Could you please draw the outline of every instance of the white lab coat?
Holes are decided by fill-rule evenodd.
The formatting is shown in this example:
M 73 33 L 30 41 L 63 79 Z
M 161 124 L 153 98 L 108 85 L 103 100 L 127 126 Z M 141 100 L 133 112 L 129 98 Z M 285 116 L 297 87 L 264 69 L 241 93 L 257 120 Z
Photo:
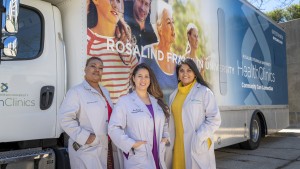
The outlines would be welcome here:
M 135 91 L 125 96 L 121 97 L 115 106 L 109 123 L 108 130 L 109 135 L 113 141 L 116 146 L 126 153 L 129 153 L 128 160 L 123 154 L 124 166 L 125 169 L 155 169 L 155 162 L 152 154 L 154 126 L 152 115 L 146 106 L 138 96 Z M 158 148 L 160 168 L 163 169 L 167 169 L 164 161 L 165 149 L 165 143 L 161 143 L 161 138 L 169 138 L 169 135 L 167 131 L 168 124 L 162 109 L 158 104 L 156 99 L 149 94 L 152 106 L 153 106 L 155 125 Z M 131 149 L 136 141 L 147 141 L 147 144 L 142 145 L 134 150 L 134 153 Z
M 84 80 L 82 83 L 70 89 L 67 94 L 60 108 L 59 113 L 59 121 L 64 131 L 70 136 L 68 144 L 68 148 L 71 167 L 73 169 L 107 169 L 107 161 L 108 139 L 107 133 L 108 117 L 108 113 L 107 104 L 103 96 L 99 93 Z M 109 103 L 112 108 L 113 106 L 109 96 L 109 93 L 104 87 L 100 86 L 102 91 Z M 85 144 L 91 132 L 96 135 L 96 139 L 89 145 Z M 82 145 L 76 152 L 72 145 L 75 141 L 81 145 Z M 114 154 L 114 162 L 118 164 L 117 154 Z M 116 151 L 115 146 L 113 151 Z
M 218 129 L 221 123 L 221 119 L 219 110 L 216 101 L 212 92 L 210 89 L 196 82 L 195 84 L 187 96 L 184 102 L 182 110 L 182 117 L 184 132 L 184 145 L 185 157 L 186 169 L 216 169 L 214 151 L 213 136 L 214 132 Z M 166 157 L 166 161 L 168 168 L 172 168 L 172 160 L 173 156 L 172 152 L 174 144 L 175 135 L 175 131 L 174 120 L 171 112 L 169 128 L 171 142 L 171 146 L 167 147 Z M 177 88 L 170 96 L 169 104 L 170 108 L 178 91 Z M 210 138 L 212 142 L 211 148 L 208 148 L 207 139 Z

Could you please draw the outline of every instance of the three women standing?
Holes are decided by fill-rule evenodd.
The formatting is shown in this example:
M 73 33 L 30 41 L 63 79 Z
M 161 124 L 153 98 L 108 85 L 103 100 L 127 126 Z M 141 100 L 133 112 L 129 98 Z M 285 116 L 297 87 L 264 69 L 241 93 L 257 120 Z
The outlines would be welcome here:
M 170 163 L 173 169 L 212 169 L 216 168 L 213 139 L 213 134 L 219 127 L 221 123 L 221 119 L 219 110 L 216 101 L 212 92 L 200 74 L 194 61 L 190 59 L 186 59 L 175 69 L 179 80 L 178 87 L 170 96 L 170 101 L 171 115 L 169 129 L 171 140 L 171 146 L 167 154 L 167 158 L 170 169 L 171 168 Z
M 171 145 L 170 150 L 175 149 L 167 153 L 167 160 L 172 163 L 173 169 L 180 168 L 192 169 L 205 168 L 205 169 L 216 168 L 214 152 L 213 137 L 214 132 L 219 128 L 221 122 L 219 110 L 212 92 L 207 85 L 201 76 L 195 64 L 191 59 L 187 59 L 177 66 L 176 72 L 179 80 L 178 87 L 170 96 L 170 106 L 172 112 L 168 126 L 169 108 L 162 102 L 163 94 L 152 70 L 144 63 L 138 65 L 134 70 L 131 79 L 134 88 L 133 92 L 120 98 L 111 115 L 112 107 L 108 91 L 100 85 L 103 66 L 101 59 L 93 57 L 87 60 L 85 71 L 85 79 L 81 84 L 74 87 L 69 90 L 60 110 L 60 122 L 62 127 L 70 137 L 68 150 L 72 169 L 95 168 L 106 168 L 113 167 L 113 162 L 112 145 L 107 133 L 118 148 L 123 151 L 124 164 L 124 168 L 163 169 L 167 168 L 164 159 L 166 149 L 165 145 L 170 139 Z
M 156 78 L 152 70 L 144 63 L 143 63 L 134 68 L 131 80 L 134 88 L 133 92 L 125 96 L 121 97 L 115 106 L 109 123 L 108 132 L 111 138 L 118 148 L 120 148 L 124 153 L 124 167 L 127 169 L 132 168 L 155 169 L 167 169 L 164 161 L 165 145 L 168 141 L 169 135 L 167 130 L 168 126 L 167 120 L 169 116 L 168 107 L 162 102 L 163 94 L 159 86 Z

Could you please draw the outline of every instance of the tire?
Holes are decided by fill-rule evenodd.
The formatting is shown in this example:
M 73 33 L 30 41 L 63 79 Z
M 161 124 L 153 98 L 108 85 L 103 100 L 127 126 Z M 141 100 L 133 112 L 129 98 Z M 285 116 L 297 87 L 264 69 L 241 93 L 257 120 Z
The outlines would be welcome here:
M 240 143 L 240 146 L 242 149 L 253 150 L 258 148 L 261 140 L 262 134 L 262 129 L 261 122 L 257 114 L 254 114 L 251 120 L 250 129 L 250 139 L 242 143 Z

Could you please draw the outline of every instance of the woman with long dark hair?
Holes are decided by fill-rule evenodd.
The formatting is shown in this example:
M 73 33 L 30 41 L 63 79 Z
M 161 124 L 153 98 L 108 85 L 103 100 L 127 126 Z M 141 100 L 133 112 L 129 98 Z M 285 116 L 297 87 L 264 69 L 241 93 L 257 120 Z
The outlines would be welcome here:
M 135 168 L 152 169 L 167 169 L 164 161 L 165 145 L 169 139 L 169 135 L 167 131 L 169 114 L 168 106 L 163 101 L 163 94 L 158 84 L 158 82 L 152 70 L 144 62 L 135 67 L 131 79 L 133 86 L 133 92 L 120 98 L 113 111 L 109 124 L 109 134 L 116 146 L 124 152 L 124 167 L 127 169 Z
M 221 119 L 219 110 L 216 101 L 212 92 L 200 74 L 194 61 L 190 59 L 185 59 L 176 67 L 176 71 L 178 79 L 178 88 L 170 95 L 170 103 L 171 113 L 169 129 L 170 133 L 171 143 L 170 150 L 167 154 L 167 159 L 169 163 L 172 163 L 172 169 L 212 169 L 216 168 L 214 152 L 213 136 L 214 132 L 218 129 L 221 123 Z

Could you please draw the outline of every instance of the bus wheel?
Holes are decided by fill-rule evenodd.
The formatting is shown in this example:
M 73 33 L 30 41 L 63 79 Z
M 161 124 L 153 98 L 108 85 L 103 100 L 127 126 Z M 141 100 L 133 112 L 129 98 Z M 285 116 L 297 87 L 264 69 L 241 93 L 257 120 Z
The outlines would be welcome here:
M 242 143 L 240 143 L 240 147 L 243 149 L 253 150 L 258 148 L 259 144 L 261 140 L 262 133 L 260 132 L 262 131 L 261 127 L 261 123 L 259 118 L 256 113 L 252 118 L 250 126 L 250 139 Z

